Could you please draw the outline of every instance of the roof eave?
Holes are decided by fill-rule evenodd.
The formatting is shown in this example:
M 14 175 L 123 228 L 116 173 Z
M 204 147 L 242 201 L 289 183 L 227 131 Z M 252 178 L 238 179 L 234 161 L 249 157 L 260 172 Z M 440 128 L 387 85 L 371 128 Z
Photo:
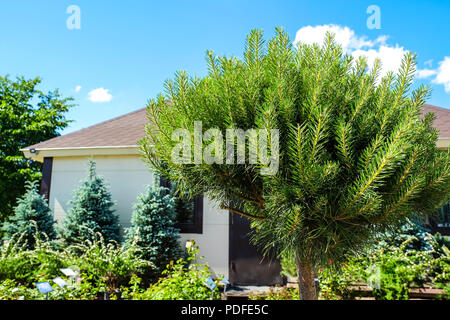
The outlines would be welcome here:
M 73 147 L 51 148 L 37 148 L 32 152 L 33 149 L 27 148 L 21 149 L 21 150 L 26 158 L 42 162 L 44 158 L 49 157 L 68 157 L 87 156 L 110 155 L 140 155 L 139 149 L 137 145 L 132 145 L 130 146 L 103 146 L 81 147 Z

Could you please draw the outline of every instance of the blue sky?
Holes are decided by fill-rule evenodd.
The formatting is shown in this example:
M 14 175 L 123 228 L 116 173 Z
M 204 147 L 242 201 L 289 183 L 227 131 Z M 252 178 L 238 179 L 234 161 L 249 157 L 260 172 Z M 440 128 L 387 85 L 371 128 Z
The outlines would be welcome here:
M 263 29 L 267 38 L 272 35 L 276 26 L 283 26 L 293 40 L 312 41 L 328 29 L 336 30 L 350 53 L 384 58 L 387 65 L 395 65 L 397 56 L 407 50 L 417 53 L 421 79 L 416 79 L 416 84 L 423 83 L 432 85 L 433 93 L 429 103 L 450 109 L 450 1 L 416 1 L 410 0 L 382 1 L 378 0 L 332 1 L 214 1 L 136 1 L 77 0 L 65 1 L 50 0 L 32 1 L 17 1 L 0 2 L 0 75 L 42 77 L 42 90 L 59 89 L 63 96 L 73 96 L 77 105 L 68 113 L 68 118 L 75 120 L 63 133 L 67 133 L 111 118 L 144 107 L 148 99 L 162 91 L 164 80 L 172 77 L 175 71 L 182 69 L 199 76 L 206 75 L 205 51 L 210 48 L 217 54 L 241 56 L 246 35 L 253 28 Z M 81 12 L 81 29 L 67 29 L 66 22 L 71 15 L 65 12 L 70 5 L 77 5 Z M 365 12 L 370 5 L 376 5 L 380 10 L 381 29 L 368 29 L 367 20 L 371 15 Z

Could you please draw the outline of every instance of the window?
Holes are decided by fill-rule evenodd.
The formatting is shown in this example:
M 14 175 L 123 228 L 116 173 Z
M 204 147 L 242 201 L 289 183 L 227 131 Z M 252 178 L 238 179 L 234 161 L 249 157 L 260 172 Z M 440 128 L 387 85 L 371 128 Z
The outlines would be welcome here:
M 198 195 L 193 200 L 189 200 L 181 197 L 176 197 L 175 202 L 175 209 L 177 214 L 176 221 L 176 227 L 180 229 L 180 233 L 195 233 L 202 234 L 203 218 L 203 195 Z M 170 190 L 174 190 L 175 186 L 174 182 L 167 181 L 161 178 L 160 181 L 160 185 L 169 189 Z
M 450 203 L 448 203 L 441 208 L 433 215 L 429 217 L 428 222 L 429 220 L 429 225 L 432 233 L 438 232 L 442 234 L 443 235 L 449 236 L 450 234 Z
M 439 209 L 436 218 L 435 216 L 435 221 L 438 227 L 450 227 L 450 203 L 448 203 Z

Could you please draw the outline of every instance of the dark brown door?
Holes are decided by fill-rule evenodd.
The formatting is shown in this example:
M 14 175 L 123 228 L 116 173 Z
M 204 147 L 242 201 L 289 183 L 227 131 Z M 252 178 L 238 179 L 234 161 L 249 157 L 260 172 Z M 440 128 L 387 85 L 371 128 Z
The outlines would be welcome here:
M 249 240 L 250 222 L 247 218 L 234 214 L 230 213 L 229 236 L 229 279 L 232 285 L 270 285 L 281 284 L 283 279 L 280 274 L 281 268 L 279 261 L 275 259 L 263 256 Z

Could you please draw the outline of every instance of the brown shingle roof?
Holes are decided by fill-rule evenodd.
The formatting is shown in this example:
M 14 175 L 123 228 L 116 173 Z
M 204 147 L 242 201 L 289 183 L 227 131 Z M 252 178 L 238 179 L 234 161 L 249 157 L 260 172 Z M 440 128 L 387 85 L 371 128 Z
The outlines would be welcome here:
M 138 110 L 86 128 L 64 135 L 53 138 L 31 146 L 24 149 L 47 149 L 70 148 L 103 147 L 111 147 L 136 146 L 138 141 L 144 136 L 144 126 L 148 121 L 146 115 L 146 107 Z
M 89 127 L 30 146 L 24 149 L 48 149 L 71 148 L 104 147 L 113 147 L 136 146 L 138 141 L 144 136 L 144 126 L 148 121 L 146 115 L 146 109 L 143 108 L 135 111 Z M 440 138 L 450 138 L 450 110 L 443 108 L 425 104 L 422 110 L 423 114 L 431 112 L 435 113 L 436 117 L 434 125 L 440 132 Z
M 435 114 L 436 118 L 433 123 L 434 127 L 439 130 L 440 134 L 439 135 L 440 138 L 450 138 L 450 109 L 443 108 L 431 105 L 425 104 L 422 107 L 422 114 L 430 113 L 430 112 Z

